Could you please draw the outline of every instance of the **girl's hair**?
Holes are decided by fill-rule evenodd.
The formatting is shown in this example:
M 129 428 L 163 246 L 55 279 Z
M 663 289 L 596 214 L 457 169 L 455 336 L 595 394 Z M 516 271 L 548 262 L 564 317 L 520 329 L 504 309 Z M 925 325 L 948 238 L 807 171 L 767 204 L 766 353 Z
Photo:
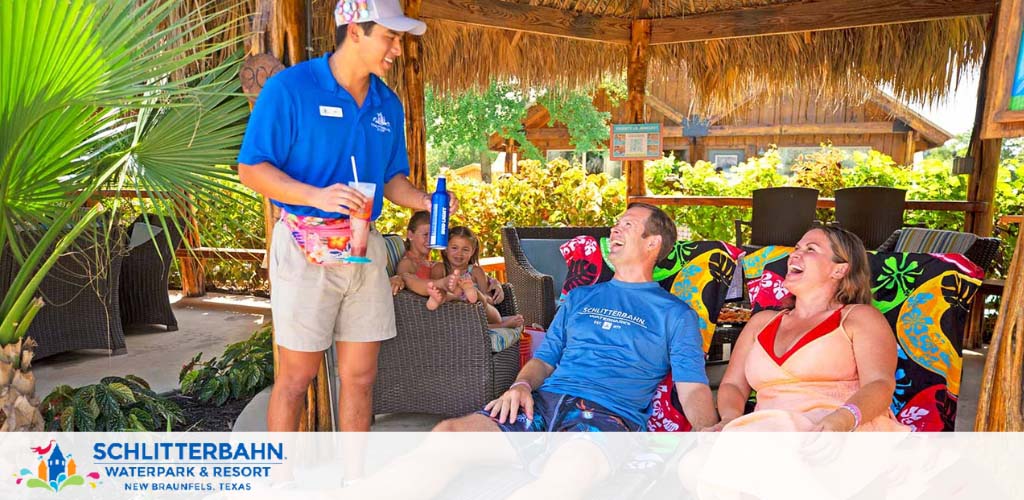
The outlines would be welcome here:
M 407 226 L 407 232 L 416 232 L 414 231 L 424 224 L 429 225 L 430 221 L 430 214 L 426 211 L 415 211 L 412 215 Z M 405 243 L 406 250 L 411 249 L 411 243 L 407 237 Z
M 469 228 L 464 226 L 456 226 L 449 229 L 449 241 L 457 237 L 466 239 L 472 244 L 474 251 L 469 260 L 470 264 L 478 264 L 479 254 L 479 243 L 477 238 Z M 446 274 L 452 273 L 452 267 L 449 261 L 446 250 L 442 250 L 441 252 Z

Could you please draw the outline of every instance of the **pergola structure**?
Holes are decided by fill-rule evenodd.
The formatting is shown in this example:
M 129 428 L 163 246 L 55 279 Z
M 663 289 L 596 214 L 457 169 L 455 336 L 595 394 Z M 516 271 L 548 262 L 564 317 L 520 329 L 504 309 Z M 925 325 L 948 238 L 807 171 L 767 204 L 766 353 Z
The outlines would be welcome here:
M 492 78 L 511 78 L 524 85 L 593 85 L 607 75 L 626 73 L 628 87 L 627 122 L 646 122 L 645 92 L 651 81 L 672 74 L 691 86 L 698 112 L 708 116 L 735 104 L 730 101 L 757 88 L 768 94 L 795 84 L 833 94 L 865 93 L 885 87 L 901 100 L 938 101 L 966 70 L 983 67 L 976 132 L 980 127 L 993 37 L 1000 23 L 1021 23 L 1020 0 L 1003 0 L 1003 12 L 997 16 L 997 0 L 404 0 L 406 14 L 426 20 L 429 29 L 424 37 L 403 36 L 404 54 L 389 83 L 399 91 L 405 103 L 407 139 L 413 183 L 426 186 L 426 147 L 424 89 L 428 82 L 441 92 L 486 86 Z M 333 48 L 333 0 L 248 0 L 255 18 L 250 55 L 269 52 L 289 64 Z M 1007 349 L 995 350 L 988 363 L 1008 367 L 1011 380 L 990 380 L 988 366 L 977 421 L 977 430 L 1024 430 L 1020 396 L 1023 333 L 1012 334 L 1023 325 L 1021 248 L 1019 243 L 997 329 L 1007 328 Z M 975 131 L 970 150 L 974 160 L 968 190 L 966 230 L 989 236 L 994 226 L 994 200 L 1001 139 L 982 140 Z M 627 162 L 625 170 L 630 198 L 645 196 L 643 162 Z M 1016 385 L 1009 399 L 991 407 L 985 401 L 1000 384 Z M 265 46 L 263 33 L 271 35 Z

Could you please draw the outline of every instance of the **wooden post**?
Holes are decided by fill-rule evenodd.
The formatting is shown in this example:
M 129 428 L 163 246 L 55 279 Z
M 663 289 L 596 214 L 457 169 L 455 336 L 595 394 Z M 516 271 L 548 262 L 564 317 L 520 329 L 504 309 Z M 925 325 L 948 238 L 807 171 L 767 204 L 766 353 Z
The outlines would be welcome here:
M 991 236 L 994 227 L 995 211 L 994 199 L 999 167 L 1002 139 L 977 140 L 977 146 L 972 148 L 975 153 L 975 160 L 974 169 L 970 177 L 968 187 L 968 201 L 981 202 L 986 203 L 984 210 L 980 212 L 968 212 L 965 219 L 965 230 L 983 237 Z
M 916 140 L 914 131 L 910 129 L 906 134 L 904 157 L 903 165 L 907 166 L 912 165 L 914 160 L 915 148 Z
M 425 114 L 425 88 L 422 61 L 423 48 L 419 37 L 407 34 L 402 37 L 403 51 L 403 81 L 405 97 L 406 131 L 406 138 L 410 169 L 410 181 L 417 187 L 425 190 L 427 186 Z M 406 0 L 405 15 L 415 18 L 419 17 L 421 0 Z
M 206 294 L 204 268 L 202 260 L 191 257 L 180 257 L 179 262 L 179 268 L 182 284 L 182 292 L 185 297 L 199 297 Z M 187 243 L 187 248 L 196 248 L 200 246 L 200 241 L 197 221 L 194 214 L 195 206 L 189 201 L 189 197 L 185 194 L 184 201 L 177 207 L 184 220 L 183 237 Z
M 637 19 L 632 21 L 630 43 L 628 57 L 627 81 L 628 89 L 627 107 L 628 119 L 631 123 L 644 123 L 646 119 L 644 107 L 647 74 L 650 56 L 649 47 L 651 32 L 650 19 Z M 644 179 L 644 161 L 628 161 L 624 163 L 627 180 L 627 196 L 642 196 L 646 194 Z
M 277 0 L 272 3 L 272 13 L 270 27 L 270 42 L 272 53 L 289 66 L 296 64 L 306 59 L 305 49 L 306 45 L 305 34 L 306 16 L 303 0 Z M 285 54 L 288 56 L 286 61 Z
M 1022 367 L 1024 363 L 1024 238 L 1018 238 L 1005 286 L 1000 310 L 986 358 L 976 415 L 975 431 L 1014 432 L 1024 431 L 1024 410 L 1022 406 Z
M 504 169 L 506 173 L 512 174 L 516 173 L 517 167 L 516 163 L 513 158 L 515 152 L 515 141 L 508 139 L 505 144 L 505 154 Z
M 984 237 L 991 236 L 994 225 L 995 209 L 994 205 L 995 187 L 998 176 L 1002 139 L 981 140 L 980 133 L 986 118 L 987 89 L 989 79 L 993 77 L 993 45 L 999 23 L 999 15 L 993 15 L 989 22 L 985 56 L 982 64 L 975 120 L 968 152 L 974 156 L 974 167 L 969 179 L 967 197 L 968 201 L 988 203 L 983 211 L 968 213 L 965 218 L 965 230 Z

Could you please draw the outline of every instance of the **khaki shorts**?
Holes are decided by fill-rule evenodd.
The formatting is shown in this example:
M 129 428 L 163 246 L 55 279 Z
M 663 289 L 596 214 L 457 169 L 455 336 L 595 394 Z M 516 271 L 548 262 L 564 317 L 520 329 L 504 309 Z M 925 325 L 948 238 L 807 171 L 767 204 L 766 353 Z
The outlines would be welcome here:
M 277 221 L 274 230 L 270 257 L 271 301 L 276 343 L 290 350 L 308 352 L 325 351 L 336 341 L 347 342 L 372 342 L 386 340 L 396 336 L 393 300 L 390 283 L 386 270 L 387 255 L 383 238 L 376 230 L 371 232 L 368 244 L 367 255 L 373 263 L 323 266 L 308 262 L 303 252 L 295 243 L 287 226 Z

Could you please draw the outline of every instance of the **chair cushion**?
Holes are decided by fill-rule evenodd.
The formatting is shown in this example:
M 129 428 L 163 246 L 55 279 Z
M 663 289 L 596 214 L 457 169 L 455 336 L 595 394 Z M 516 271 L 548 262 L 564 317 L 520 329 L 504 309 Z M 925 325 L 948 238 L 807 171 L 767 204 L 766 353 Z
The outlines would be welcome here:
M 896 252 L 958 254 L 963 254 L 971 247 L 978 238 L 975 234 L 963 232 L 910 227 L 902 229 L 901 233 L 894 249 Z
M 491 351 L 495 353 L 500 352 L 511 346 L 515 345 L 520 339 L 522 335 L 522 328 L 489 328 L 487 332 L 491 343 Z
M 982 273 L 979 267 L 957 254 L 947 254 L 868 252 L 874 305 L 886 317 L 897 338 L 897 369 L 895 374 L 896 388 L 891 407 L 898 420 L 918 431 L 954 431 L 962 368 L 962 339 L 971 302 L 981 282 Z M 754 310 L 779 308 L 779 300 L 789 294 L 781 284 L 787 270 L 786 258 L 793 249 L 786 247 L 766 247 L 743 258 L 744 271 L 750 282 L 751 303 Z
M 538 272 L 551 276 L 553 281 L 553 289 L 551 293 L 555 294 L 562 289 L 567 273 L 567 267 L 559 248 L 566 241 L 559 239 L 521 239 L 520 244 L 523 252 L 529 262 Z
M 793 247 L 783 246 L 766 246 L 749 253 L 742 258 L 742 264 L 744 276 L 747 280 L 748 295 L 753 313 L 765 309 L 780 309 L 782 300 L 790 294 L 782 284 L 787 271 L 789 253 L 793 252 Z
M 385 248 L 388 256 L 386 267 L 388 276 L 394 276 L 397 271 L 397 266 L 406 250 L 405 243 L 401 236 L 394 234 L 384 235 Z
M 147 224 L 143 222 L 135 222 L 132 226 L 130 235 L 128 248 L 133 249 L 143 244 L 148 242 L 153 238 L 157 237 L 164 229 L 160 226 Z

